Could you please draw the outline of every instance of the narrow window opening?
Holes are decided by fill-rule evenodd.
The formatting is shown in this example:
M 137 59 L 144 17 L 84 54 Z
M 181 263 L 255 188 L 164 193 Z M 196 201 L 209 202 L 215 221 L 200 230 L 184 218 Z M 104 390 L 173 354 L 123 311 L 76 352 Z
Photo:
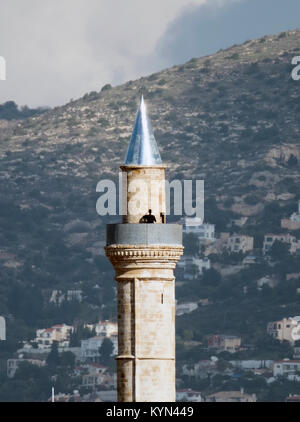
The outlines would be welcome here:
M 161 304 L 165 303 L 164 302 L 163 294 L 161 294 Z

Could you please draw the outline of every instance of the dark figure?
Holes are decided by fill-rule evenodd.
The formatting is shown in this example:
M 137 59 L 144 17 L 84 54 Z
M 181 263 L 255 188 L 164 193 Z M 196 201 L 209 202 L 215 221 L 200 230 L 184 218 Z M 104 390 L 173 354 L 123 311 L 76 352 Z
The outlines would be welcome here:
M 156 219 L 154 215 L 152 215 L 152 211 L 153 210 L 149 209 L 149 214 L 144 215 L 141 219 L 140 222 L 141 223 L 145 223 L 147 224 L 151 223 L 155 223 L 156 221 Z

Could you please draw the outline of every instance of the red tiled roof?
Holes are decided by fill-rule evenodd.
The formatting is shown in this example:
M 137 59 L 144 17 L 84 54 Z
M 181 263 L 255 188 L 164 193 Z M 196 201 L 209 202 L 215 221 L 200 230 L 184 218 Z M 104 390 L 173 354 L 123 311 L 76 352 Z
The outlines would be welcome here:
M 299 395 L 297 396 L 288 396 L 286 399 L 286 401 L 295 401 L 300 402 L 300 397 Z
M 107 369 L 107 367 L 100 364 L 94 363 L 90 363 L 87 365 L 99 368 Z
M 105 338 L 105 336 L 103 335 L 101 336 L 95 336 L 87 339 L 85 340 L 97 339 L 101 340 Z
M 191 394 L 200 394 L 202 393 L 198 391 L 194 391 L 190 389 L 183 389 L 181 390 L 177 390 L 178 393 L 186 393 L 184 392 Z

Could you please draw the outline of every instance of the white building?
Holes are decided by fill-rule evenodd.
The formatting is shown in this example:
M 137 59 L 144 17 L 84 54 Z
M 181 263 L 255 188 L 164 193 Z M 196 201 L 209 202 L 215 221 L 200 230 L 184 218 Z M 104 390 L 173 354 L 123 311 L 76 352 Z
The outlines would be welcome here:
M 242 262 L 243 262 L 243 265 L 249 265 L 256 264 L 257 262 L 257 257 L 254 255 L 250 254 L 248 255 L 244 258 Z
M 45 366 L 46 362 L 44 360 L 34 359 L 23 359 L 19 358 L 21 359 L 8 359 L 7 362 L 7 376 L 8 378 L 12 378 L 14 377 L 17 370 L 22 362 L 27 362 L 33 365 L 36 365 L 40 367 Z
M 201 392 L 190 390 L 192 389 L 185 389 L 181 390 L 177 390 L 176 395 L 176 401 L 180 402 L 184 401 L 185 402 L 200 402 L 202 401 Z
M 178 263 L 177 265 L 178 269 L 182 271 L 182 278 L 186 280 L 191 280 L 195 278 L 199 275 L 202 275 L 204 270 L 207 270 L 211 268 L 210 261 L 207 257 L 202 258 L 198 258 L 193 256 L 184 255 Z
M 6 340 L 6 325 L 5 318 L 1 316 L 0 317 L 0 341 L 2 340 Z
M 214 358 L 215 359 L 205 360 L 201 360 L 198 362 L 192 365 L 187 364 L 183 365 L 182 370 L 183 375 L 186 375 L 190 377 L 201 378 L 207 378 L 208 376 L 215 375 L 218 371 L 217 367 L 217 363 L 218 359 Z
M 50 328 L 42 329 L 38 329 L 36 332 L 36 337 L 34 341 L 38 344 L 38 348 L 42 349 L 46 349 L 51 348 L 54 341 L 58 342 L 60 347 L 68 347 L 71 333 L 74 331 L 74 328 L 65 324 L 57 324 Z
M 290 217 L 291 218 L 285 218 L 281 220 L 281 227 L 285 229 L 292 230 L 299 230 L 300 228 L 300 199 L 298 202 L 298 212 L 294 212 Z
M 294 353 L 293 355 L 294 359 L 300 359 L 300 347 L 296 346 L 298 347 L 294 347 Z
M 115 390 L 102 390 L 104 391 L 99 391 L 98 390 L 97 395 L 101 401 L 106 402 L 117 402 L 117 391 Z
M 94 336 L 96 337 L 88 338 L 90 339 L 81 340 L 81 361 L 86 362 L 84 361 L 89 361 L 94 362 L 100 357 L 100 353 L 99 350 L 102 344 L 105 337 L 103 336 Z
M 94 326 L 97 335 L 103 335 L 107 337 L 109 337 L 114 336 L 118 334 L 118 326 L 116 322 L 114 322 L 106 320 L 107 321 L 100 322 Z
M 300 199 L 298 202 L 298 212 L 295 212 L 291 215 L 290 220 L 293 222 L 298 222 L 296 223 L 300 222 Z
M 227 225 L 230 227 L 236 226 L 241 228 L 242 227 L 245 225 L 249 218 L 250 217 L 241 217 L 238 219 L 230 219 L 230 223 Z
M 176 302 L 176 315 L 179 316 L 188 313 L 192 312 L 198 308 L 198 304 L 195 302 L 191 302 L 187 303 L 178 304 L 178 306 Z
M 95 332 L 97 336 L 101 336 L 110 337 L 114 335 L 117 335 L 118 331 L 118 326 L 116 322 L 112 322 L 112 321 L 107 320 L 105 321 L 100 321 L 96 324 L 86 324 L 85 327 L 91 330 L 95 330 Z
M 246 394 L 242 388 L 241 391 L 222 391 L 206 396 L 205 401 L 208 402 L 256 402 L 257 400 L 256 395 L 254 394 Z
M 183 228 L 183 232 L 187 234 L 191 233 L 196 235 L 199 239 L 200 242 L 214 242 L 215 240 L 215 225 L 206 223 L 202 223 L 202 219 L 197 217 L 193 218 L 186 217 L 182 220 Z
M 24 343 L 23 341 L 23 347 L 18 349 L 17 352 L 19 355 L 26 354 L 26 355 L 29 359 L 33 359 L 44 360 L 46 359 L 49 353 L 49 348 L 34 348 L 30 343 L 25 341 Z M 60 342 L 58 345 L 58 350 L 59 354 L 63 353 L 64 352 L 70 352 L 75 355 L 76 361 L 80 361 L 80 347 L 59 347 Z
M 273 366 L 273 375 L 274 377 L 283 376 L 296 375 L 296 373 L 300 373 L 300 360 L 293 360 L 285 359 L 280 361 L 276 361 Z
M 267 326 L 267 333 L 277 340 L 281 341 L 285 340 L 289 341 L 292 346 L 296 342 L 294 341 L 300 340 L 300 316 L 294 316 L 296 317 L 283 318 L 282 320 L 269 322 Z
M 296 237 L 288 233 L 283 233 L 285 234 L 268 234 L 264 236 L 263 251 L 264 254 L 268 253 L 271 249 L 276 240 L 277 241 L 288 244 L 290 246 L 289 250 L 291 254 L 295 253 L 299 248 L 300 250 L 300 242 L 298 241 L 297 241 Z
M 265 285 L 267 285 L 271 288 L 273 288 L 277 286 L 279 282 L 279 280 L 274 276 L 267 275 L 257 280 L 256 285 L 257 283 L 257 287 L 261 288 Z
M 245 370 L 262 369 L 269 369 L 273 367 L 274 360 L 231 360 L 230 363 L 234 368 L 237 368 Z
M 231 251 L 229 252 L 238 253 L 240 252 L 245 253 L 253 250 L 254 244 L 254 239 L 252 236 L 242 235 L 233 235 L 228 238 L 226 247 Z
M 102 345 L 103 342 L 106 337 L 102 335 L 103 336 L 95 336 L 88 339 L 82 340 L 81 341 L 81 361 L 85 362 L 89 361 L 90 362 L 96 362 L 97 359 L 101 356 L 99 350 Z M 112 355 L 116 355 L 117 354 L 117 350 L 118 344 L 117 335 L 112 335 L 112 336 L 108 338 L 112 341 L 113 345 L 113 350 Z
M 107 371 L 107 367 L 96 363 L 91 363 L 86 367 L 88 372 L 82 376 L 82 387 L 90 387 L 94 389 L 101 385 L 107 387 L 116 387 L 116 374 L 110 375 Z

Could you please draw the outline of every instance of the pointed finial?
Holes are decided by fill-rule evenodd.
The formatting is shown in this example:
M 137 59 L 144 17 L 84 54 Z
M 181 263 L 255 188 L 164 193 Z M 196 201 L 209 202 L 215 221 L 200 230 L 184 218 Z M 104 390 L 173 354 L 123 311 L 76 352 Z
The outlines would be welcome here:
M 146 106 L 144 100 L 143 94 L 141 94 L 140 104 L 136 119 L 131 138 L 126 157 L 125 161 L 125 165 L 161 165 L 162 163 L 160 155 L 158 148 L 152 129 L 151 124 L 148 118 L 146 110 Z

